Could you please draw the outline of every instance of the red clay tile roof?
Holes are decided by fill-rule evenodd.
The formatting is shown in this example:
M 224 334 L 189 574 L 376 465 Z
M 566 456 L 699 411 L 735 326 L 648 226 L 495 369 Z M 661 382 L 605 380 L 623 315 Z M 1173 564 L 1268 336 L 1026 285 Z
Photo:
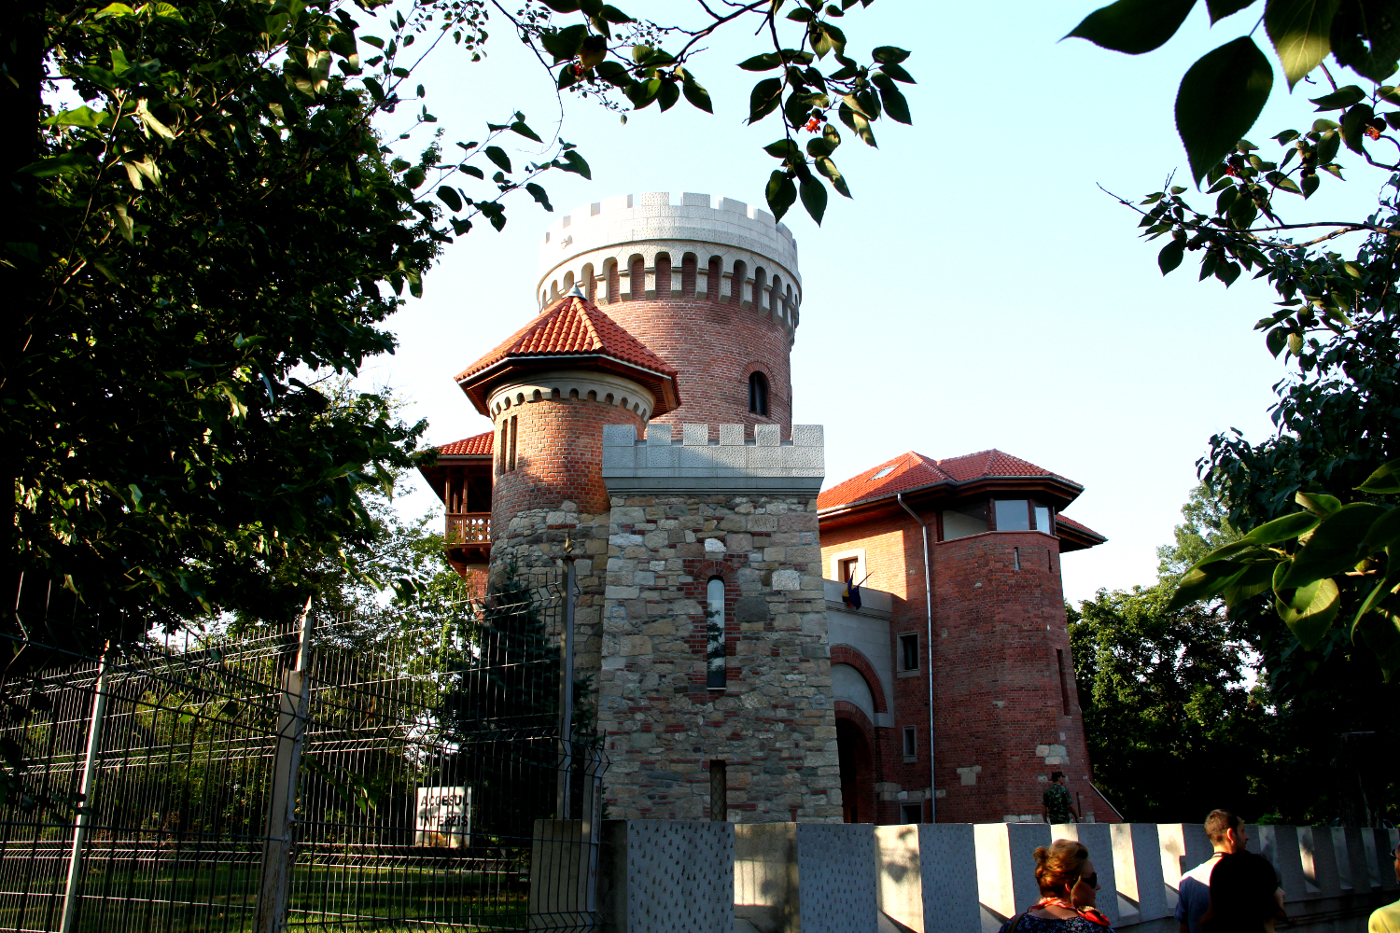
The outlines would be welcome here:
M 493 449 L 493 431 L 489 431 L 442 445 L 436 448 L 438 454 L 446 456 L 491 456 Z
M 1106 541 L 1105 537 L 1089 528 L 1081 523 L 1068 518 L 1061 513 L 1056 513 L 1056 523 L 1064 525 L 1088 535 Z
M 958 457 L 936 460 L 912 451 L 878 465 L 821 493 L 818 499 L 818 509 L 823 509 L 890 497 L 897 493 L 941 483 L 959 484 L 974 480 L 1004 477 L 1047 477 L 1080 489 L 1078 484 L 1041 467 L 996 449 L 991 449 Z M 886 467 L 892 467 L 889 472 L 876 478 Z
M 567 356 L 606 356 L 672 379 L 678 374 L 675 370 L 585 298 L 566 296 L 455 377 L 459 384 L 510 357 Z

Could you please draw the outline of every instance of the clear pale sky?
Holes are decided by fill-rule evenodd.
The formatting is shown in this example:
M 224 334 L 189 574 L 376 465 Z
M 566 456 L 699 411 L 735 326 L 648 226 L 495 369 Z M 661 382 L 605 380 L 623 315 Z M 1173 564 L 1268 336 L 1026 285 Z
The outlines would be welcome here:
M 1063 37 L 1092 7 L 1091 3 L 930 4 L 881 0 L 842 24 L 858 59 L 882 43 L 907 47 L 917 86 L 905 87 L 916 125 L 877 123 L 878 152 L 850 138 L 834 154 L 856 199 L 833 198 L 820 229 L 796 206 L 785 219 L 798 240 L 805 299 L 792 357 L 794 422 L 826 425 L 827 486 L 910 449 L 939 459 L 996 447 L 1078 481 L 1086 491 L 1065 513 L 1107 536 L 1107 544 L 1066 557 L 1063 572 L 1067 599 L 1154 581 L 1157 546 L 1169 541 L 1211 433 L 1236 426 L 1255 441 L 1268 435 L 1272 385 L 1286 372 L 1251 326 L 1271 310 L 1272 291 L 1243 277 L 1232 287 L 1197 282 L 1194 256 L 1167 279 L 1156 268 L 1159 247 L 1136 239 L 1136 216 L 1101 192 L 1096 184 L 1135 199 L 1158 188 L 1172 170 L 1189 179 L 1171 116 L 1179 77 L 1197 57 L 1251 29 L 1258 14 L 1247 10 L 1209 29 L 1202 3 L 1170 45 L 1148 56 L 1127 57 Z M 753 77 L 733 64 L 763 49 L 750 34 L 720 39 L 693 69 L 716 103 L 713 117 L 687 106 L 629 114 L 628 124 L 589 101 L 565 96 L 560 134 L 578 146 L 593 168 L 592 182 L 562 172 L 545 178 L 555 215 L 521 197 L 510 205 L 507 228 L 498 234 L 485 223 L 450 247 L 425 282 L 425 294 L 389 321 L 402 346 L 365 374 L 407 399 L 407 417 L 429 419 L 428 441 L 436 445 L 487 430 L 451 377 L 530 319 L 542 233 L 556 216 L 610 195 L 656 191 L 710 193 L 763 206 L 762 186 L 775 163 L 759 148 L 781 135 L 775 117 L 752 128 L 742 124 Z M 436 52 L 423 76 L 427 105 L 451 141 L 481 139 L 486 121 L 503 122 L 518 108 L 544 137 L 559 123 L 562 107 L 536 63 L 496 17 L 485 63 L 472 64 L 455 49 Z M 1274 96 L 1251 136 L 1271 159 L 1283 154 L 1267 136 L 1312 122 L 1309 86 L 1289 97 L 1278 75 Z M 397 500 L 405 515 L 419 515 L 438 502 L 417 479 Z M 1326 183 L 1306 211 L 1313 217 L 1345 207 Z M 663 18 L 675 2 L 626 7 Z M 1339 193 L 1370 197 L 1376 185 L 1367 180 Z

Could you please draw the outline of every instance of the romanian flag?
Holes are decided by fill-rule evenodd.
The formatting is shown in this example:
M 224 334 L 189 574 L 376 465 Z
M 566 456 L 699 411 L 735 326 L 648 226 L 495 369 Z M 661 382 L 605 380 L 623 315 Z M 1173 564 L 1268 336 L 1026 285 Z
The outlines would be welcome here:
M 861 602 L 860 589 L 853 577 L 847 580 L 846 592 L 843 597 L 844 601 L 853 609 L 861 609 Z

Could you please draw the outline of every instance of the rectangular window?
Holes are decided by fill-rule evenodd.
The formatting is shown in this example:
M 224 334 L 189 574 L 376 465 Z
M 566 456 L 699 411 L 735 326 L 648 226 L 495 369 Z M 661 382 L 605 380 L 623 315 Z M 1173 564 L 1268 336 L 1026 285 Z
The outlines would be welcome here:
M 714 690 L 724 690 L 727 685 L 725 617 L 725 586 L 722 578 L 716 577 L 708 581 L 707 588 L 706 620 L 707 654 L 707 688 Z
M 916 727 L 911 726 L 903 728 L 903 757 L 906 762 L 915 760 L 917 756 Z
M 903 824 L 917 824 L 922 822 L 923 816 L 923 803 L 901 804 L 901 820 Z
M 838 567 L 839 581 L 843 583 L 851 582 L 855 577 L 858 570 L 859 562 L 859 557 L 852 557 L 850 558 L 842 559 L 838 561 Z
M 947 510 L 943 511 L 943 540 L 949 540 L 988 532 L 988 514 L 985 502 L 980 502 L 957 510 Z
M 1034 506 L 1035 530 L 1052 535 L 1054 534 L 1054 526 L 1050 508 L 1035 502 Z
M 1056 649 L 1056 659 L 1062 703 L 1063 715 L 1069 716 L 1071 712 L 1070 705 L 1069 683 L 1063 649 Z
M 507 422 L 503 419 L 500 429 L 500 440 L 496 452 L 496 472 L 498 476 L 505 471 L 505 467 L 508 449 L 508 429 Z
M 516 467 L 517 440 L 518 428 L 518 416 L 511 416 L 509 423 L 509 446 L 507 466 L 507 471 L 513 471 Z
M 710 821 L 723 822 L 727 820 L 727 762 L 720 760 L 710 760 Z
M 995 500 L 995 511 L 996 531 L 1023 531 L 1030 530 L 1030 513 L 1028 500 L 1013 499 L 1015 500 Z
M 1021 548 L 1017 547 L 1013 549 L 1013 553 L 1014 569 L 1017 571 L 1021 570 Z
M 911 671 L 919 669 L 919 636 L 914 634 L 899 635 L 899 658 L 901 671 Z

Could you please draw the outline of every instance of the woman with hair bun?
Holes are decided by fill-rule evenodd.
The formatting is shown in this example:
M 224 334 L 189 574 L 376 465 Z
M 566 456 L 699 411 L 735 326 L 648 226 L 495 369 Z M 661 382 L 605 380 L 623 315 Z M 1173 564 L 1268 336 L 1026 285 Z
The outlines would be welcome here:
M 1099 886 L 1097 873 L 1083 844 L 1074 840 L 1058 839 L 1048 847 L 1038 847 L 1033 853 L 1036 863 L 1035 873 L 1041 894 L 1041 901 L 1004 923 L 999 933 L 1113 933 L 1110 923 L 1095 907 Z

